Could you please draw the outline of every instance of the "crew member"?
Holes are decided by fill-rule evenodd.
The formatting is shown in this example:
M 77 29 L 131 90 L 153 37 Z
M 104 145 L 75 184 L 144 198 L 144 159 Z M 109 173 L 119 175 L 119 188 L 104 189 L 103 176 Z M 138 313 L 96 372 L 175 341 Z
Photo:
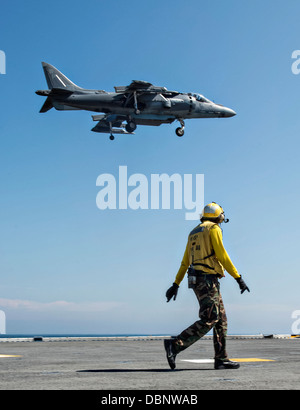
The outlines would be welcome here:
M 205 206 L 200 221 L 202 222 L 192 230 L 188 237 L 188 241 L 180 267 L 173 284 L 166 292 L 167 302 L 172 298 L 176 299 L 179 286 L 185 275 L 188 269 L 188 279 L 189 287 L 193 289 L 200 305 L 199 316 L 200 320 L 197 321 L 182 332 L 175 339 L 165 339 L 164 344 L 169 365 L 173 370 L 176 366 L 175 363 L 176 355 L 191 345 L 202 337 L 213 328 L 213 341 L 215 353 L 214 369 L 237 369 L 240 363 L 230 361 L 226 351 L 227 319 L 220 291 L 219 279 L 225 276 L 224 269 L 236 280 L 242 293 L 246 290 L 250 291 L 235 267 L 232 262 L 223 245 L 222 232 L 219 224 L 228 222 L 221 206 L 213 202 Z

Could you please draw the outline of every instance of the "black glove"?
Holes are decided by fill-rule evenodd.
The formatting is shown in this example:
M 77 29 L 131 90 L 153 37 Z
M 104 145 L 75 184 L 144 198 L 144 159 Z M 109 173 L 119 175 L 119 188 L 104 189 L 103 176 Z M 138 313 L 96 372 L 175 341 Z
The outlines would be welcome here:
M 241 275 L 239 278 L 236 278 L 237 283 L 238 282 L 241 292 L 241 295 L 246 289 L 249 293 L 250 291 L 245 282 L 243 280 Z
M 173 283 L 173 285 L 167 290 L 166 295 L 167 301 L 168 303 L 173 296 L 175 302 L 176 298 L 179 286 L 175 283 Z

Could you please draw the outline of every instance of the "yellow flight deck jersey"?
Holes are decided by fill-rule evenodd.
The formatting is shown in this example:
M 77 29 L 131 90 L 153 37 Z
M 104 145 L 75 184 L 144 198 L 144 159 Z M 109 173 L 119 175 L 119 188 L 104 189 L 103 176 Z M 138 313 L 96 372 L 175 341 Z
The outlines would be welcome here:
M 239 278 L 240 276 L 237 270 L 233 264 L 223 245 L 222 232 L 221 228 L 216 224 L 209 221 L 205 221 L 196 227 L 189 235 L 188 241 L 180 267 L 175 279 L 175 283 L 179 286 L 184 277 L 188 268 L 192 263 L 196 270 L 199 270 L 205 274 L 217 274 L 224 277 L 224 269 L 232 276 L 235 278 Z

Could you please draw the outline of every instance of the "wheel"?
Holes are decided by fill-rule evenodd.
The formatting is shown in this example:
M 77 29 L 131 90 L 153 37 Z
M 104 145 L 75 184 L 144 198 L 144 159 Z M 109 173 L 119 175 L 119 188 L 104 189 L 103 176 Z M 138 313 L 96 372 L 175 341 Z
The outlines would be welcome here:
M 125 127 L 126 131 L 130 133 L 132 133 L 137 127 L 134 121 L 128 121 L 128 122 Z
M 116 138 L 112 135 L 111 134 L 109 138 L 111 139 L 109 140 L 114 140 Z
M 184 128 L 178 127 L 176 130 L 176 132 L 177 136 L 182 137 L 184 134 Z

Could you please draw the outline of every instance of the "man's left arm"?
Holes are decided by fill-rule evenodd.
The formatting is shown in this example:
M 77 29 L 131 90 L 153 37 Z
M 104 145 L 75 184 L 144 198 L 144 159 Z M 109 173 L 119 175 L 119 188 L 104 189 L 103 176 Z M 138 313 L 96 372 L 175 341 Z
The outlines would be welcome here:
M 235 278 L 239 286 L 242 294 L 246 289 L 249 293 L 250 291 L 235 267 L 223 245 L 222 232 L 219 226 L 215 225 L 210 231 L 210 237 L 216 257 L 223 266 L 226 271 L 234 278 Z
M 240 276 L 236 268 L 232 262 L 227 252 L 224 247 L 223 243 L 222 234 L 221 228 L 217 225 L 214 225 L 210 231 L 210 237 L 215 254 L 218 260 L 222 265 L 227 272 L 236 279 L 240 277 Z

